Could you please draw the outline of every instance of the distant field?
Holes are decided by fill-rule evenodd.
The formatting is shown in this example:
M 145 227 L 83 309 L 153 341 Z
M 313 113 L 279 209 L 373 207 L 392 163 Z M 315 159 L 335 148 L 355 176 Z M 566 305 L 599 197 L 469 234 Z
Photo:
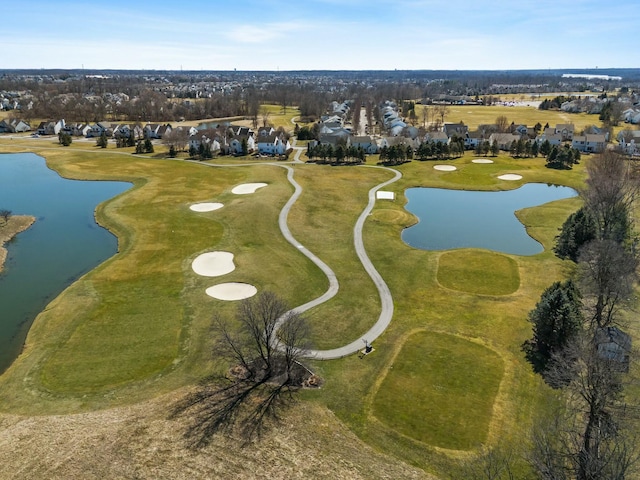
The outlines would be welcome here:
M 447 106 L 448 112 L 444 122 L 453 123 L 463 122 L 473 130 L 477 129 L 480 124 L 494 124 L 498 116 L 506 116 L 509 123 L 522 124 L 532 127 L 539 122 L 543 127 L 547 122 L 551 127 L 557 124 L 574 123 L 577 132 L 590 125 L 602 125 L 597 115 L 579 114 L 571 114 L 559 111 L 540 110 L 536 107 L 528 107 L 524 106 L 512 107 L 497 105 L 488 106 L 462 105 Z M 416 105 L 417 118 L 422 119 L 422 110 L 424 106 Z

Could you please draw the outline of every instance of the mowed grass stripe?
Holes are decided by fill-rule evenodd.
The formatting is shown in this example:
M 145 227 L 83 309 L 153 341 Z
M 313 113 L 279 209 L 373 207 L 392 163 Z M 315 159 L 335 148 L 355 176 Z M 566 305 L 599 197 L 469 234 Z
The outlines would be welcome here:
M 373 414 L 383 423 L 405 435 L 433 446 L 457 450 L 467 450 L 477 447 L 486 440 L 492 416 L 493 406 L 504 371 L 503 363 L 498 354 L 483 346 L 456 336 L 431 332 L 421 332 L 410 335 L 382 383 L 373 402 Z
M 516 292 L 520 284 L 518 266 L 515 260 L 505 255 L 499 253 L 479 250 L 469 250 L 465 249 L 443 253 L 439 258 L 437 276 L 439 282 L 443 287 L 468 293 L 486 295 L 507 295 Z

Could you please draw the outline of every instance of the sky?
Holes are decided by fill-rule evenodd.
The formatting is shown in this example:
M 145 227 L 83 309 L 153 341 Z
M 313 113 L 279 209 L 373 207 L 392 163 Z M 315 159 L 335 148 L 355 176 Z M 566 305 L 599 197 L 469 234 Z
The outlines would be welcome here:
M 3 2 L 0 12 L 0 69 L 45 68 L 81 69 L 210 70 L 473 70 L 482 69 L 493 70 L 579 68 L 639 68 L 637 20 L 640 16 L 640 0 L 494 0 L 390 0 L 156 0 L 140 2 L 119 0 L 95 3 L 77 0 L 24 0 Z

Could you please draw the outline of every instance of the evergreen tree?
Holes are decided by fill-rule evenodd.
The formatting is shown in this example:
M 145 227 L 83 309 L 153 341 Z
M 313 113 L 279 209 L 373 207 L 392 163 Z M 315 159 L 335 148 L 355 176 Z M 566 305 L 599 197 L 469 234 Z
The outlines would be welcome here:
M 499 154 L 499 146 L 497 140 L 494 140 L 491 145 L 490 150 L 491 151 L 491 155 L 495 157 L 496 156 Z
M 72 138 L 70 134 L 62 132 L 61 131 L 58 135 L 59 144 L 63 146 L 69 146 L 72 142 Z
M 540 146 L 539 151 L 544 157 L 548 156 L 551 151 L 551 145 L 549 141 L 545 140 Z
M 489 141 L 485 141 L 483 142 L 482 143 L 482 153 L 485 157 L 489 152 L 491 147 Z
M 101 148 L 107 148 L 108 142 L 108 140 L 105 132 L 103 131 L 100 136 L 97 140 L 95 145 Z
M 554 247 L 554 251 L 559 258 L 572 260 L 577 263 L 580 250 L 584 245 L 597 237 L 597 226 L 595 221 L 586 208 L 583 207 L 568 217 L 561 228 L 560 234 L 556 238 L 556 243 Z
M 144 153 L 152 153 L 154 152 L 154 148 L 152 142 L 149 138 L 146 138 L 144 142 Z
M 535 372 L 544 375 L 554 354 L 561 354 L 564 348 L 575 339 L 581 330 L 583 322 L 581 311 L 581 296 L 573 281 L 569 280 L 562 283 L 557 281 L 544 291 L 535 307 L 529 314 L 529 320 L 533 326 L 533 337 L 525 342 L 522 347 L 527 359 L 531 364 Z

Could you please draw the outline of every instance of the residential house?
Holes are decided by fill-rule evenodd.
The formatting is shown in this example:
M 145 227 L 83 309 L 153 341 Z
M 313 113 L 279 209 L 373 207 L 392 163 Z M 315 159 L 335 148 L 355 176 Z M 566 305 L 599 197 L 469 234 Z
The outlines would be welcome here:
M 619 132 L 617 139 L 619 143 L 620 150 L 629 155 L 640 154 L 640 130 L 628 130 Z
M 387 127 L 389 129 L 389 133 L 393 136 L 397 136 L 401 135 L 407 126 L 407 124 L 403 121 L 398 118 L 396 118 L 396 119 L 389 123 Z
M 585 153 L 598 153 L 603 151 L 606 147 L 606 138 L 604 134 L 586 134 L 581 136 L 575 136 L 572 141 L 572 148 L 573 148 Z
M 240 126 L 234 131 L 234 136 L 249 136 L 253 137 L 254 133 L 252 129 L 248 127 Z
M 171 131 L 171 126 L 168 124 L 164 125 L 156 124 L 152 124 L 148 123 L 143 130 L 143 138 L 155 139 L 159 139 L 163 138 L 163 136 Z
M 551 146 L 557 146 L 561 145 L 563 141 L 562 139 L 562 135 L 555 133 L 555 129 L 548 128 L 535 140 L 540 144 L 545 143 L 543 142 L 548 141 Z
M 480 131 L 471 131 L 467 133 L 467 134 L 464 140 L 464 145 L 466 149 L 470 149 L 475 150 L 480 143 L 484 142 L 485 138 L 484 134 Z
M 384 148 L 388 148 L 399 145 L 404 145 L 408 147 L 417 148 L 420 143 L 418 139 L 414 140 L 410 138 L 402 136 L 386 136 L 381 139 L 379 147 L 380 149 Z
M 284 155 L 291 147 L 289 141 L 282 135 L 273 134 L 268 136 L 259 136 L 257 140 L 257 146 L 259 154 L 274 155 Z
M 275 134 L 275 129 L 272 127 L 262 127 L 258 129 L 258 137 L 267 137 L 271 135 Z
M 554 133 L 556 134 L 560 134 L 562 138 L 562 141 L 569 141 L 573 139 L 574 135 L 574 124 L 557 124 Z
M 120 125 L 115 125 L 113 128 L 113 138 L 124 138 L 128 139 L 132 137 L 136 140 L 140 140 L 145 138 L 145 130 L 138 124 L 134 125 L 122 124 Z
M 489 138 L 489 142 L 492 146 L 494 142 L 497 142 L 498 147 L 500 150 L 509 151 L 513 142 L 517 142 L 521 139 L 520 135 L 508 133 L 492 133 Z
M 460 137 L 466 138 L 466 137 L 469 132 L 469 127 L 461 123 L 445 123 L 443 127 L 443 131 L 450 139 L 453 135 L 457 135 Z
M 226 137 L 222 136 L 217 129 L 202 129 L 191 133 L 189 140 L 189 149 L 194 149 L 198 151 L 202 145 L 209 145 L 213 154 L 219 152 L 227 154 L 228 152 L 228 146 L 226 143 Z
M 432 131 L 434 132 L 429 132 L 425 135 L 424 140 L 426 142 L 430 141 L 440 143 L 444 143 L 449 144 L 450 140 L 450 139 L 445 132 L 441 131 Z
M 368 154 L 374 154 L 378 153 L 378 146 L 375 140 L 370 136 L 355 136 L 350 138 L 350 146 L 357 148 L 361 148 Z
M 113 133 L 111 126 L 103 122 L 98 122 L 90 127 L 86 135 L 87 138 L 93 138 L 102 136 L 104 133 L 108 137 L 112 137 Z
M 32 130 L 29 123 L 23 120 L 19 119 L 7 119 L 0 121 L 0 133 L 21 133 Z
M 243 155 L 243 140 L 246 141 L 246 154 L 252 153 L 255 149 L 256 145 L 253 136 L 245 135 L 238 135 L 232 139 L 229 143 L 230 154 Z
M 37 133 L 41 135 L 57 135 L 65 128 L 65 123 L 64 119 L 57 121 L 45 121 L 40 123 L 37 129 Z
M 65 127 L 66 132 L 73 136 L 78 136 L 85 137 L 91 128 L 90 125 L 82 123 L 76 123 L 71 125 L 67 124 Z
M 632 342 L 630 335 L 624 332 L 617 327 L 612 326 L 597 329 L 595 336 L 595 342 L 597 349 L 597 353 L 600 357 L 611 361 L 618 365 L 620 371 L 627 372 L 629 368 L 629 364 Z

